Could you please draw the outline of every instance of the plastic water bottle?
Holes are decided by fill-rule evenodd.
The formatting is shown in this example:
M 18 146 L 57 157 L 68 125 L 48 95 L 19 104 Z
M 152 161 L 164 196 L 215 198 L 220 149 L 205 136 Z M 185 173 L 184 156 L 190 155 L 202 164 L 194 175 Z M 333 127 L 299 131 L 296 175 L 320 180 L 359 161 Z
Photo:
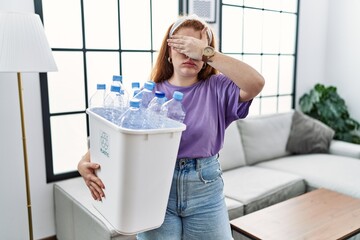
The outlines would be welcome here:
M 125 95 L 125 91 L 124 89 L 120 89 L 120 95 L 121 103 L 120 107 L 123 108 L 128 108 L 129 106 L 129 102 L 126 96 Z
M 154 98 L 154 94 L 153 90 L 155 86 L 155 83 L 150 81 L 146 81 L 148 82 L 145 82 L 144 87 L 139 93 L 134 96 L 134 98 L 141 99 L 141 105 L 140 107 L 144 109 L 148 107 L 148 105 L 153 98 Z
M 145 129 L 144 125 L 145 119 L 143 111 L 140 108 L 140 104 L 141 100 L 133 98 L 130 102 L 130 106 L 123 115 L 120 120 L 120 124 L 119 125 L 124 128 L 135 129 Z
M 121 87 L 119 88 L 124 90 L 124 95 L 123 97 L 127 103 L 127 105 L 130 98 L 130 95 L 128 91 L 123 83 L 123 76 L 121 75 L 113 75 L 112 84 L 112 85 L 117 86 Z
M 149 128 L 160 128 L 162 125 L 162 120 L 163 116 L 161 116 L 161 107 L 167 100 L 165 96 L 165 93 L 160 91 L 156 91 L 155 94 L 155 96 L 150 102 L 147 109 L 146 110 L 146 118 L 147 124 Z
M 155 93 L 155 97 L 151 100 L 148 106 L 148 110 L 150 110 L 160 115 L 161 107 L 167 100 L 166 96 L 165 98 L 165 93 L 160 91 L 156 91 Z
M 104 117 L 108 120 L 115 123 L 118 119 L 122 113 L 121 105 L 122 106 L 120 91 L 120 88 L 121 87 L 112 85 L 110 91 L 105 98 L 104 103 L 105 111 L 105 115 Z
M 104 102 L 106 89 L 106 85 L 104 84 L 97 84 L 97 89 L 94 94 L 90 97 L 89 103 L 89 107 L 92 108 L 103 108 L 104 106 Z
M 161 108 L 161 113 L 162 115 L 179 122 L 183 123 L 186 113 L 182 104 L 183 94 L 183 93 L 176 91 L 173 94 L 173 98 L 170 100 L 164 103 Z
M 141 91 L 140 89 L 136 89 L 133 93 L 133 97 L 141 100 L 140 95 L 137 94 Z
M 115 100 L 118 94 L 120 94 L 120 90 L 121 88 L 119 86 L 111 85 L 110 91 L 106 96 L 104 100 L 104 106 L 107 107 L 113 108 L 114 106 Z
M 122 76 L 120 75 L 113 75 L 112 81 L 112 85 L 115 86 L 117 86 L 121 88 L 122 90 L 123 88 Z
M 135 96 L 140 90 L 140 83 L 138 82 L 132 82 L 132 87 L 131 92 L 130 94 L 131 98 Z

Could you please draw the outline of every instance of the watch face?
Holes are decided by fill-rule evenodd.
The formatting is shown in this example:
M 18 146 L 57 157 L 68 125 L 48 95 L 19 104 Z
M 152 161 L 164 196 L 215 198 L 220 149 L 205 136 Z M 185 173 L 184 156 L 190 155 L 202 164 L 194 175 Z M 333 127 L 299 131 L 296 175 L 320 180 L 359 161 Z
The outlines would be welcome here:
M 206 47 L 204 50 L 204 55 L 207 56 L 212 56 L 214 53 L 214 49 L 211 47 Z

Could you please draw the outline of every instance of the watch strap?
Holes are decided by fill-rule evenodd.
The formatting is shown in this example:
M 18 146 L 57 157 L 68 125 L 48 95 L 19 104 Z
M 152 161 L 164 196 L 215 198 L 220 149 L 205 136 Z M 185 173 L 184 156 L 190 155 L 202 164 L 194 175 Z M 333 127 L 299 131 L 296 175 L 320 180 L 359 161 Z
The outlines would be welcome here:
M 204 63 L 211 62 L 213 61 L 211 59 L 215 54 L 211 56 L 208 56 L 202 55 L 202 60 Z

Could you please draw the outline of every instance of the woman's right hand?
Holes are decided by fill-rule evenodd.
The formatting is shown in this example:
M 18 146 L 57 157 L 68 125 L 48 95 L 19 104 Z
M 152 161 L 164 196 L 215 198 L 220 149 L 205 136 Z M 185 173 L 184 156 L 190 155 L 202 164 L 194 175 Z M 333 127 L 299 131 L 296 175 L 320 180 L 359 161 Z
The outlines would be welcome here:
M 92 163 L 90 160 L 90 151 L 88 151 L 83 157 L 78 164 L 78 171 L 83 178 L 91 193 L 93 198 L 97 200 L 101 201 L 103 197 L 105 197 L 104 191 L 105 187 L 100 178 L 98 178 L 95 172 L 95 170 L 99 169 L 100 165 L 96 163 Z

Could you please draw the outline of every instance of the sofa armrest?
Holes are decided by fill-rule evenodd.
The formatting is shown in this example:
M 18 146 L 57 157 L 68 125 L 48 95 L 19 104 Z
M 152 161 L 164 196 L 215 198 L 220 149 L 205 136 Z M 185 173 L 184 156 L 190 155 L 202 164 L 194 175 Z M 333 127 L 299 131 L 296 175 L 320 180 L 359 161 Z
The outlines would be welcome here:
M 57 239 L 62 240 L 136 240 L 136 235 L 121 235 L 116 230 L 93 206 L 91 196 L 82 178 L 78 177 L 54 183 L 55 218 Z
M 343 141 L 337 140 L 332 140 L 330 144 L 329 153 L 331 154 L 344 156 L 351 157 L 355 158 L 360 159 L 360 145 Z

